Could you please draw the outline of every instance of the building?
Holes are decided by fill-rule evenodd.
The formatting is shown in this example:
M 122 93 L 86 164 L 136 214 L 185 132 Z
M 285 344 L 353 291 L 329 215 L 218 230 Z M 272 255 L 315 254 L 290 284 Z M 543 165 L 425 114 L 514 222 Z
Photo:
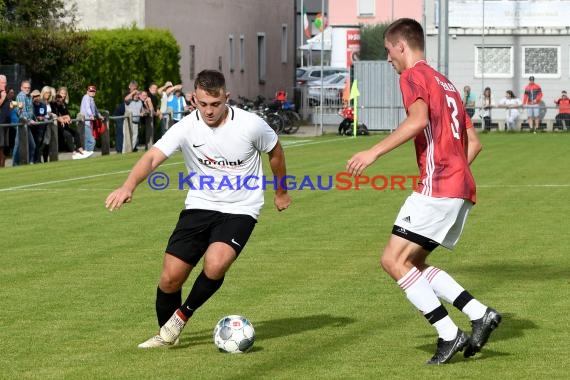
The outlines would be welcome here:
M 235 101 L 238 95 L 252 98 L 258 95 L 272 97 L 277 89 L 292 87 L 294 82 L 295 56 L 295 5 L 292 1 L 270 0 L 242 0 L 238 1 L 216 0 L 124 0 L 120 2 L 109 0 L 76 0 L 79 20 L 78 29 L 111 29 L 123 27 L 156 28 L 170 30 L 178 42 L 181 56 L 180 65 L 182 83 L 185 89 L 192 89 L 194 76 L 203 69 L 217 69 L 223 72 L 227 80 L 227 86 Z
M 522 99 L 524 87 L 528 84 L 528 76 L 534 76 L 537 84 L 541 85 L 544 95 L 543 99 L 548 109 L 545 119 L 553 119 L 556 111 L 553 103 L 564 89 L 570 89 L 570 28 L 566 19 L 570 12 L 570 0 L 487 0 L 449 0 L 448 5 L 448 77 L 459 87 L 469 84 L 479 95 L 486 86 L 491 88 L 497 102 L 502 98 L 507 90 L 513 90 L 516 95 Z M 426 14 L 425 25 L 427 40 L 427 59 L 430 64 L 438 67 L 438 33 L 440 25 L 437 0 L 425 0 Z M 494 117 L 503 119 L 505 113 L 501 112 Z
M 423 5 L 423 1 L 419 0 L 400 1 L 392 0 L 329 0 L 329 20 L 331 25 L 363 25 L 388 23 L 396 19 L 403 17 L 413 18 L 420 21 L 422 20 Z

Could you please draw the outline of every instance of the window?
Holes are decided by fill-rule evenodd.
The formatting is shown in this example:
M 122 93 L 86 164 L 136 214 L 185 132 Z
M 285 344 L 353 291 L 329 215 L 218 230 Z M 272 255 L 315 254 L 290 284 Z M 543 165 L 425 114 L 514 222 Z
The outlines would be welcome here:
M 483 77 L 490 78 L 512 78 L 514 74 L 513 50 L 512 46 L 475 46 L 475 77 L 479 78 Z
M 560 46 L 522 46 L 522 53 L 523 60 L 522 65 L 522 76 L 527 77 L 531 75 L 542 78 L 559 78 L 561 71 L 560 50 Z
M 266 77 L 266 44 L 265 33 L 257 33 L 257 43 L 258 47 L 257 51 L 258 71 L 258 80 L 260 84 L 264 84 Z
M 244 73 L 243 72 L 245 71 L 245 40 L 244 35 L 240 35 L 240 72 Z
M 190 80 L 193 80 L 195 76 L 195 45 L 190 45 L 189 48 L 189 76 Z
M 288 32 L 287 34 L 288 29 L 287 24 L 282 24 L 281 43 L 281 63 L 287 63 L 288 57 Z
M 366 17 L 375 16 L 375 0 L 358 0 L 358 7 L 357 12 L 359 17 Z
M 235 69 L 235 58 L 234 60 L 235 54 L 234 39 L 233 35 L 229 35 L 229 60 L 228 58 L 230 72 L 233 73 Z

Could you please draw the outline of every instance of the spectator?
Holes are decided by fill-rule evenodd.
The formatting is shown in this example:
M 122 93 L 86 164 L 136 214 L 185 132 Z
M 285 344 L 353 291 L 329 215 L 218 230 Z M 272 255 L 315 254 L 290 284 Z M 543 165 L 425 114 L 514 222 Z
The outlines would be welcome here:
M 186 115 L 190 113 L 196 109 L 196 108 L 193 101 L 193 93 L 191 92 L 186 92 L 184 97 L 185 101 L 184 111 L 184 115 Z
M 130 131 L 132 147 L 132 152 L 137 152 L 138 138 L 138 133 L 140 122 L 140 118 L 142 114 L 143 110 L 143 104 L 139 97 L 139 93 L 138 90 L 135 90 L 130 94 L 131 98 L 129 102 L 125 101 L 125 110 L 131 112 L 131 127 Z M 123 151 L 127 152 L 127 147 L 124 141 L 123 146 Z
M 140 120 L 140 124 L 143 129 L 145 150 L 148 150 L 148 146 L 152 141 L 154 125 L 155 111 L 154 105 L 148 91 L 141 91 L 139 97 L 142 102 L 142 112 Z
M 558 107 L 558 113 L 555 118 L 557 123 L 564 128 L 570 129 L 570 100 L 567 95 L 567 91 L 563 90 L 559 99 L 554 102 Z
M 124 136 L 123 131 L 124 125 L 125 105 L 125 101 L 120 101 L 122 102 L 118 103 L 112 115 L 117 118 L 115 120 L 115 148 L 118 154 L 123 152 L 123 146 Z
M 130 82 L 128 86 L 128 89 L 125 94 L 124 98 L 125 104 L 128 104 L 133 98 L 135 93 L 138 93 L 138 83 L 134 80 Z
M 14 88 L 9 87 L 7 91 L 8 95 L 9 103 L 9 114 L 7 122 L 11 124 L 18 124 L 19 115 L 19 111 L 18 104 L 16 100 L 16 94 Z M 6 156 L 11 156 L 12 150 L 14 148 L 15 138 L 17 131 L 17 127 L 13 126 L 7 129 L 9 130 L 10 145 L 8 149 L 5 153 Z
M 4 75 L 0 75 L 0 124 L 10 124 L 10 105 L 11 101 L 9 98 L 6 86 L 7 86 L 7 77 Z M 4 127 L 0 126 L 0 168 L 5 167 L 5 153 L 4 151 L 6 147 L 9 147 L 9 127 Z
M 170 123 L 170 119 L 171 115 L 168 114 L 168 100 L 174 90 L 174 86 L 173 86 L 172 82 L 168 81 L 163 86 L 157 89 L 158 94 L 161 96 L 160 106 L 159 110 L 160 116 L 160 132 L 159 139 L 165 133 L 168 128 Z
M 147 90 L 148 96 L 151 100 L 153 107 L 154 112 L 153 121 L 153 127 L 160 127 L 160 121 L 162 116 L 160 110 L 160 96 L 158 92 L 158 86 L 155 82 L 151 82 Z M 159 130 L 153 130 L 154 141 L 157 141 L 160 136 L 158 136 Z
M 80 113 L 84 115 L 85 119 L 85 150 L 91 154 L 92 154 L 95 148 L 95 139 L 93 133 L 93 128 L 92 121 L 98 118 L 103 119 L 96 106 L 94 98 L 96 94 L 96 86 L 92 85 L 88 85 L 86 94 L 83 97 L 81 103 L 80 109 Z
M 524 91 L 523 102 L 526 108 L 528 118 L 528 122 L 531 132 L 536 133 L 536 131 L 540 125 L 540 104 L 543 94 L 540 86 L 537 83 L 536 85 L 534 76 L 529 76 L 529 84 L 525 87 Z
M 48 86 L 44 86 L 40 93 L 40 97 L 41 103 L 45 104 L 46 114 L 44 120 L 45 121 L 53 120 L 53 115 L 51 105 L 55 98 L 55 88 Z M 49 157 L 49 147 L 51 139 L 51 129 L 49 125 L 44 125 L 45 129 L 43 139 L 42 141 L 43 145 L 40 149 L 40 154 L 44 157 L 44 162 L 47 162 Z
M 480 98 L 480 109 L 479 113 L 484 122 L 484 131 L 490 131 L 492 119 L 491 118 L 491 111 L 493 107 L 495 107 L 494 99 L 493 98 L 490 87 L 486 87 L 483 93 Z
M 520 99 L 517 98 L 512 90 L 507 90 L 505 96 L 500 102 L 500 107 L 506 108 L 506 113 L 505 117 L 506 123 L 506 132 L 515 131 L 516 124 L 519 114 L 518 108 L 520 107 L 522 103 Z
M 168 97 L 167 103 L 167 107 L 172 109 L 172 118 L 174 122 L 180 121 L 184 115 L 184 111 L 186 106 L 186 102 L 183 95 L 182 90 L 182 84 L 177 85 L 173 86 L 174 90 Z
M 70 127 L 71 123 L 71 117 L 68 108 L 66 99 L 68 99 L 68 92 L 66 87 L 60 87 L 57 92 L 55 99 L 51 104 L 51 109 L 57 120 L 58 124 L 58 133 L 60 146 L 73 153 L 72 155 L 72 159 L 81 159 L 89 157 L 93 152 L 88 152 L 83 149 L 80 137 L 78 132 Z
M 475 94 L 471 91 L 471 87 L 469 85 L 465 85 L 467 86 L 464 86 L 464 92 L 463 103 L 467 113 L 468 114 L 470 118 L 472 118 L 475 112 L 476 102 L 476 98 Z
M 24 118 L 28 123 L 28 163 L 34 163 L 35 143 L 31 132 L 29 126 L 35 123 L 32 99 L 30 95 L 31 87 L 31 83 L 28 79 L 21 82 L 21 90 L 16 97 L 17 107 L 17 113 L 12 112 L 11 117 L 12 124 L 17 124 L 20 122 L 20 118 Z M 13 166 L 18 166 L 20 163 L 19 149 L 20 151 L 19 129 L 17 127 L 13 153 Z
M 338 131 L 338 135 L 352 135 L 351 130 L 353 126 L 354 120 L 354 113 L 353 109 L 349 103 L 345 102 L 343 109 L 339 113 L 343 119 L 339 126 Z
M 42 100 L 40 91 L 34 89 L 31 94 L 35 120 L 38 122 L 30 126 L 31 131 L 35 142 L 34 163 L 42 163 L 42 156 L 44 160 L 43 162 L 47 162 L 47 157 L 44 153 L 45 149 L 45 142 L 47 127 L 48 126 L 42 123 L 46 121 L 50 118 L 48 117 L 46 104 Z

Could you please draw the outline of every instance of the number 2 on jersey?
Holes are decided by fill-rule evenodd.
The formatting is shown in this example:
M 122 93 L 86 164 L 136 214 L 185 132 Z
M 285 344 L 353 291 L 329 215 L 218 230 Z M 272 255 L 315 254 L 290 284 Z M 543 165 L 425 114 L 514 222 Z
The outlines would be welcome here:
M 453 97 L 451 97 L 446 94 L 446 98 L 448 107 L 451 109 L 451 117 L 452 119 L 451 128 L 454 138 L 459 139 L 460 139 L 459 128 L 459 123 L 457 119 L 458 109 L 456 101 Z

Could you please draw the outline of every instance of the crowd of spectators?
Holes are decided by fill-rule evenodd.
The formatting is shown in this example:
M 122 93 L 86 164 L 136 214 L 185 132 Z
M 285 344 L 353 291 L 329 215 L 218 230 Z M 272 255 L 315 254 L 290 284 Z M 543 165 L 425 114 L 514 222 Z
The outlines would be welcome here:
M 529 128 L 530 132 L 534 133 L 544 127 L 543 120 L 546 113 L 547 106 L 543 100 L 543 93 L 541 87 L 535 81 L 534 76 L 529 76 L 529 83 L 524 87 L 522 99 L 516 96 L 514 90 L 507 90 L 504 97 L 497 102 L 495 100 L 490 87 L 486 87 L 478 99 L 469 85 L 464 86 L 463 93 L 463 103 L 470 117 L 478 117 L 481 119 L 484 132 L 489 131 L 493 125 L 493 110 L 497 108 L 501 108 L 505 110 L 505 131 L 511 132 L 516 130 L 519 118 L 525 112 L 527 117 L 526 124 L 523 120 L 523 125 Z M 553 101 L 557 108 L 557 113 L 555 117 L 555 125 L 562 129 L 570 130 L 570 101 L 565 90 L 563 90 L 559 98 Z
M 37 164 L 48 162 L 50 158 L 50 145 L 53 139 L 51 124 L 57 123 L 57 132 L 58 150 L 70 152 L 73 159 L 82 159 L 90 157 L 96 149 L 97 128 L 104 119 L 96 104 L 97 87 L 93 84 L 88 85 L 84 94 L 79 103 L 79 111 L 84 117 L 84 131 L 79 131 L 76 115 L 71 115 L 69 109 L 70 100 L 67 88 L 62 86 L 57 90 L 49 85 L 33 89 L 30 79 L 21 81 L 18 94 L 13 88 L 8 88 L 6 75 L 0 75 L 0 126 L 0 146 L 0 167 L 6 166 L 6 158 L 12 156 L 12 166 L 20 165 L 20 154 L 21 142 L 18 124 L 25 120 L 28 127 L 28 163 Z M 115 125 L 115 148 L 118 153 L 136 152 L 140 149 L 148 149 L 150 145 L 161 137 L 172 124 L 194 109 L 191 91 L 184 94 L 182 85 L 167 81 L 162 87 L 153 82 L 145 89 L 140 89 L 138 83 L 134 80 L 129 83 L 120 103 L 112 114 Z M 128 123 L 123 122 L 127 113 L 131 115 Z M 125 138 L 127 132 L 129 139 Z

